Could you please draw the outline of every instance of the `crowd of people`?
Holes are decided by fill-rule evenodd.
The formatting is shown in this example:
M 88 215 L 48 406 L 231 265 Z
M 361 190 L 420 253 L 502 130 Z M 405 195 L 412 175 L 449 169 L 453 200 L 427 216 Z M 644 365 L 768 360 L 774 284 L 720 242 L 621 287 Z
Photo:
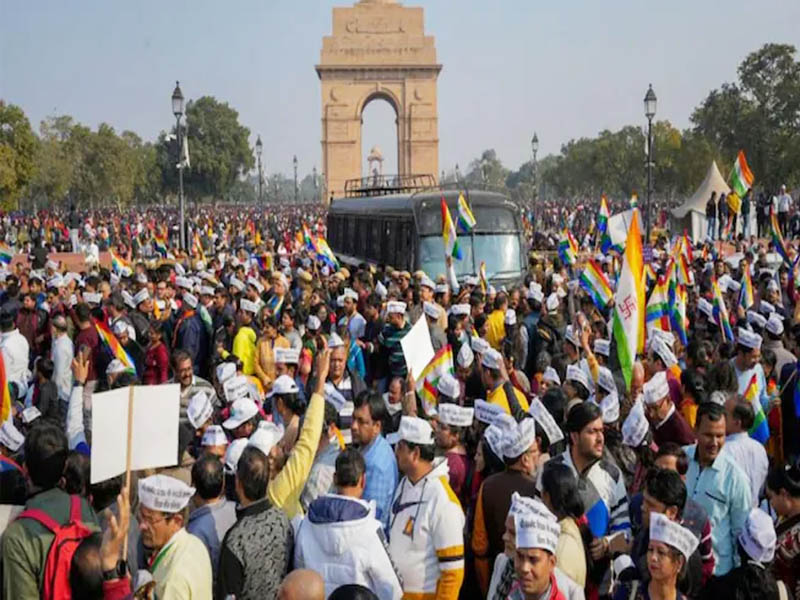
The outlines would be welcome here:
M 618 260 L 585 252 L 573 266 L 551 253 L 530 253 L 524 280 L 501 290 L 472 276 L 457 282 L 443 274 L 398 271 L 387 265 L 342 266 L 312 251 L 303 236 L 324 236 L 323 210 L 302 206 L 262 212 L 238 207 L 190 210 L 186 251 L 178 250 L 177 215 L 167 209 L 5 215 L 0 233 L 12 258 L 0 272 L 0 347 L 10 413 L 0 428 L 0 503 L 4 507 L 0 559 L 3 598 L 201 599 L 562 600 L 600 599 L 639 600 L 800 598 L 800 434 L 800 306 L 792 245 L 785 261 L 765 242 L 740 242 L 728 257 L 697 245 L 687 269 L 685 336 L 648 321 L 646 343 L 626 377 L 613 333 L 613 306 L 598 307 L 577 281 L 584 260 L 593 258 L 614 285 Z M 175 465 L 133 472 L 128 488 L 125 475 L 91 483 L 94 394 L 123 386 L 177 384 L 181 397 Z M 446 364 L 415 381 L 400 341 L 424 318 L 434 352 Z M 656 278 L 673 258 L 672 241 L 662 236 L 653 249 L 650 267 Z M 55 259 L 55 249 L 80 252 L 80 266 Z M 740 302 L 741 289 L 752 279 L 754 295 L 746 310 Z M 767 428 L 766 442 L 750 434 Z

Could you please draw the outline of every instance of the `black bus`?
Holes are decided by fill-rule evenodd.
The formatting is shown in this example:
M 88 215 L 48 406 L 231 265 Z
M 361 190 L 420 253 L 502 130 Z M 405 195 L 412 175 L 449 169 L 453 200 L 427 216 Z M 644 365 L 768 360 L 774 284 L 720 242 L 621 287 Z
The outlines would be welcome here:
M 373 178 L 360 180 L 361 186 L 347 182 L 345 198 L 331 200 L 327 220 L 327 238 L 332 249 L 342 262 L 350 264 L 369 263 L 390 265 L 396 269 L 412 271 L 422 269 L 433 279 L 446 273 L 440 203 L 443 196 L 455 224 L 458 213 L 457 207 L 459 194 L 464 194 L 477 223 L 472 234 L 458 233 L 458 242 L 463 259 L 453 261 L 458 280 L 470 275 L 477 275 L 481 261 L 485 261 L 487 278 L 496 285 L 517 283 L 524 278 L 527 265 L 523 225 L 519 208 L 504 195 L 496 192 L 452 186 L 438 187 L 426 176 L 413 176 L 414 181 L 398 183 L 398 178 L 377 180 Z

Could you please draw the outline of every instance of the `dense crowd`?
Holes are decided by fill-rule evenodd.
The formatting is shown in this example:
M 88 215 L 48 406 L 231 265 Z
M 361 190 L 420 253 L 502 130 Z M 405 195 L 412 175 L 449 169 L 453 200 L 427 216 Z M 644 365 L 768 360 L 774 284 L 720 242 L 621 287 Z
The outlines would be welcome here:
M 800 596 L 800 384 L 800 309 L 791 244 L 784 260 L 764 242 L 740 242 L 728 256 L 698 245 L 686 267 L 686 332 L 673 331 L 659 319 L 648 322 L 646 343 L 625 377 L 613 331 L 612 305 L 599 308 L 577 280 L 584 260 L 594 259 L 614 286 L 619 259 L 585 253 L 570 267 L 555 256 L 531 253 L 523 282 L 499 290 L 479 278 L 394 270 L 391 265 L 340 266 L 307 241 L 325 233 L 322 210 L 302 206 L 265 212 L 237 207 L 199 208 L 187 217 L 188 251 L 179 251 L 176 214 L 166 209 L 90 212 L 70 211 L 3 216 L 1 236 L 9 257 L 0 273 L 0 350 L 11 411 L 0 427 L 0 501 L 2 514 L 2 591 L 5 599 L 154 597 L 161 599 L 285 599 L 534 600 L 727 598 L 765 600 Z M 179 386 L 180 410 L 175 466 L 133 472 L 129 489 L 124 475 L 91 484 L 92 395 L 124 386 L 169 384 Z M 418 320 L 425 319 L 437 366 L 416 380 L 409 371 L 401 342 Z M 653 248 L 648 297 L 675 255 L 672 241 L 662 237 Z M 52 257 L 55 250 L 80 252 L 79 266 Z M 742 287 L 752 280 L 753 302 L 741 303 Z M 768 440 L 757 440 L 749 433 L 767 428 Z

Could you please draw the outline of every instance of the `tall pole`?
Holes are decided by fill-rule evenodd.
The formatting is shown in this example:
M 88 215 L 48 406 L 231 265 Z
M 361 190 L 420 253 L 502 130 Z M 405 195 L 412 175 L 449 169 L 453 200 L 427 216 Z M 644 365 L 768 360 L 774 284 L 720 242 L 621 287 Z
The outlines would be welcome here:
M 298 203 L 298 190 L 297 173 L 298 163 L 296 155 L 293 157 L 294 177 L 294 204 L 297 205 Z
M 263 209 L 262 183 L 263 176 L 262 173 L 262 164 L 261 157 L 259 154 L 258 159 L 258 198 L 260 207 Z
M 181 128 L 181 114 L 176 117 L 177 123 L 176 127 L 177 133 L 177 138 L 179 153 L 179 160 L 178 164 L 179 174 L 179 208 L 180 230 L 180 248 L 186 251 L 187 245 L 185 222 L 185 203 L 183 177 L 183 136 Z
M 649 243 L 650 237 L 651 212 L 652 180 L 652 117 L 648 117 L 648 124 L 647 167 L 647 192 L 646 215 L 646 243 Z

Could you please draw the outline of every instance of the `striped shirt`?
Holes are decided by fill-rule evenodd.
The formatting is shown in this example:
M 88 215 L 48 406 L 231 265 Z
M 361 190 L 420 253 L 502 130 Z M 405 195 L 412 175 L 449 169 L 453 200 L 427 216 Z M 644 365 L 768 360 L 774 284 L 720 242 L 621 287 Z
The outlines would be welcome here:
M 378 342 L 381 346 L 387 358 L 390 376 L 395 377 L 401 377 L 405 378 L 407 375 L 407 368 L 405 359 L 401 345 L 401 339 L 410 331 L 411 327 L 406 321 L 401 329 L 387 323 L 378 337 Z

